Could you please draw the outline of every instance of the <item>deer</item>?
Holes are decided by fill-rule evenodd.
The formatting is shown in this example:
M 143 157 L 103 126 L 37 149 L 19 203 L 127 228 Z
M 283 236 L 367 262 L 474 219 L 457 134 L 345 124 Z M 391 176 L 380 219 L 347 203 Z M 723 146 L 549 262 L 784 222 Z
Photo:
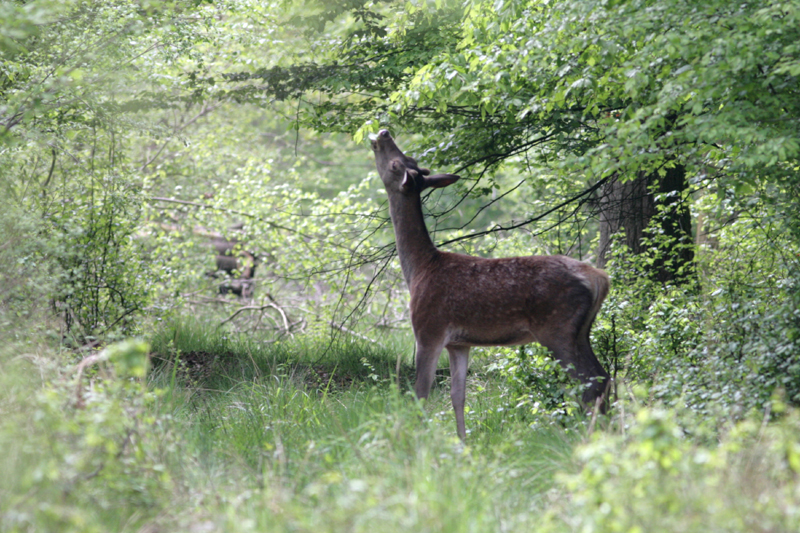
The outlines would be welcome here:
M 221 272 L 228 278 L 218 286 L 218 293 L 222 295 L 231 293 L 240 298 L 252 298 L 254 291 L 254 282 L 255 270 L 258 265 L 258 258 L 253 253 L 242 248 L 238 240 L 233 238 L 227 239 L 220 234 L 216 233 L 210 235 L 210 243 L 215 249 L 217 253 L 215 257 L 216 270 L 207 274 L 215 279 Z M 237 229 L 236 225 L 229 229 Z
M 425 189 L 447 187 L 461 178 L 456 174 L 432 174 L 398 148 L 388 130 L 382 129 L 371 141 L 378 172 L 388 195 L 389 209 L 402 273 L 410 293 L 410 319 L 415 340 L 415 394 L 418 399 L 428 399 L 442 350 L 448 350 L 451 381 L 451 397 L 459 439 L 466 441 L 464 410 L 466 395 L 466 381 L 470 349 L 476 347 L 524 345 L 535 341 L 547 348 L 566 371 L 585 385 L 581 400 L 584 405 L 605 410 L 605 393 L 610 376 L 597 359 L 590 342 L 590 329 L 610 287 L 609 277 L 605 272 L 575 259 L 559 255 L 486 258 L 442 251 L 434 245 L 426 226 L 422 209 L 421 194 Z

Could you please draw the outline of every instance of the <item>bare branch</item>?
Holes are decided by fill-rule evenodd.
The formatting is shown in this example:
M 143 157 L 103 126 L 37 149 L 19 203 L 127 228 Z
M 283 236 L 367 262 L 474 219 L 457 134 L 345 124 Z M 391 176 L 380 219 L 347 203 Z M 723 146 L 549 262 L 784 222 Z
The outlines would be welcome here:
M 269 308 L 275 309 L 281 315 L 286 333 L 291 335 L 290 329 L 291 329 L 286 313 L 281 307 L 274 303 L 270 302 L 263 305 L 257 306 L 244 306 L 235 311 L 231 316 L 221 322 L 218 326 L 219 327 L 232 320 L 241 313 L 245 311 L 258 311 L 262 312 Z
M 141 172 L 158 158 L 166 147 L 177 134 L 196 122 L 196 121 L 222 105 L 222 102 L 218 102 L 216 105 L 210 106 L 208 104 L 204 103 L 200 112 L 194 117 L 178 127 L 174 128 L 172 133 L 161 146 L 157 151 L 156 154 L 147 161 L 139 168 L 139 172 Z
M 497 225 L 491 229 L 462 236 L 438 243 L 438 246 L 442 246 L 456 242 L 490 234 L 502 231 L 512 230 L 542 219 L 548 215 L 576 201 L 580 200 L 580 204 L 586 203 L 588 195 L 599 189 L 610 178 L 604 178 L 582 192 L 542 213 L 518 223 L 505 226 Z

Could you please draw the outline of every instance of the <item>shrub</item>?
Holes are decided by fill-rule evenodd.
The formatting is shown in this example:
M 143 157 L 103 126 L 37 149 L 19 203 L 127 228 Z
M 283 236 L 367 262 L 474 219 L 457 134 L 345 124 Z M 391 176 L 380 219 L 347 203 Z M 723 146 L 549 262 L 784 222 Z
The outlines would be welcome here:
M 638 410 L 626 434 L 596 434 L 592 441 L 576 449 L 575 456 L 579 463 L 578 472 L 559 476 L 562 492 L 546 514 L 542 531 L 591 531 L 599 533 L 621 531 L 797 531 L 800 526 L 800 494 L 796 482 L 800 469 L 800 447 L 795 436 L 800 429 L 800 418 L 795 411 L 779 423 L 766 425 L 757 417 L 750 417 L 737 424 L 723 436 L 721 444 L 700 445 L 688 437 L 684 424 L 696 416 L 660 408 Z
M 596 349 L 603 363 L 621 380 L 646 386 L 649 398 L 675 406 L 685 406 L 707 414 L 725 412 L 723 418 L 740 418 L 752 409 L 762 410 L 776 390 L 784 390 L 791 404 L 800 405 L 800 344 L 798 340 L 798 281 L 792 258 L 798 253 L 798 244 L 763 224 L 768 218 L 763 212 L 747 216 L 741 214 L 716 233 L 716 243 L 703 246 L 697 256 L 697 280 L 680 285 L 655 283 L 646 277 L 647 258 L 632 255 L 623 246 L 615 245 L 608 270 L 612 278 L 612 289 L 593 331 Z
M 527 417 L 533 426 L 556 423 L 564 426 L 573 424 L 572 418 L 581 409 L 578 400 L 581 396 L 584 386 L 569 376 L 565 369 L 552 357 L 547 349 L 537 344 L 532 344 L 511 348 L 501 348 L 492 352 L 494 358 L 487 370 L 499 372 L 505 382 L 507 399 L 510 405 L 521 411 L 523 417 Z
M 135 238 L 142 204 L 137 187 L 121 176 L 109 175 L 97 182 L 75 184 L 71 201 L 46 216 L 50 224 L 49 254 L 59 267 L 54 300 L 65 322 L 66 328 L 80 342 L 89 337 L 106 334 L 114 330 L 129 334 L 135 330 L 133 317 L 144 309 L 149 299 L 150 274 L 146 256 L 142 246 Z

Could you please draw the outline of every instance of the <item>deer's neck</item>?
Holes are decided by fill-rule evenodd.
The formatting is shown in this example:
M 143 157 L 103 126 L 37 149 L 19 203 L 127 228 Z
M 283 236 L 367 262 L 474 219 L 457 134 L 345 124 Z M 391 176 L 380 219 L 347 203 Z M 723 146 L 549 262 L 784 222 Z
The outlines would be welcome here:
M 397 194 L 389 197 L 391 219 L 395 230 L 397 251 L 401 262 L 401 267 L 406 283 L 410 286 L 414 275 L 439 252 L 434 245 L 426 228 L 422 212 L 420 196 L 416 195 L 408 197 Z

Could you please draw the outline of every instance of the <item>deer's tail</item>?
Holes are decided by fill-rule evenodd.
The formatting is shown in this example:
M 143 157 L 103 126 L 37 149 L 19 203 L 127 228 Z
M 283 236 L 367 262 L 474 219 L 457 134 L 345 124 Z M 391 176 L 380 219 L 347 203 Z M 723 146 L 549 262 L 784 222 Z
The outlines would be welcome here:
M 581 336 L 588 337 L 589 331 L 601 306 L 609 291 L 610 287 L 610 280 L 608 275 L 604 271 L 587 265 L 587 269 L 584 274 L 586 284 L 592 295 L 592 304 L 581 328 Z

